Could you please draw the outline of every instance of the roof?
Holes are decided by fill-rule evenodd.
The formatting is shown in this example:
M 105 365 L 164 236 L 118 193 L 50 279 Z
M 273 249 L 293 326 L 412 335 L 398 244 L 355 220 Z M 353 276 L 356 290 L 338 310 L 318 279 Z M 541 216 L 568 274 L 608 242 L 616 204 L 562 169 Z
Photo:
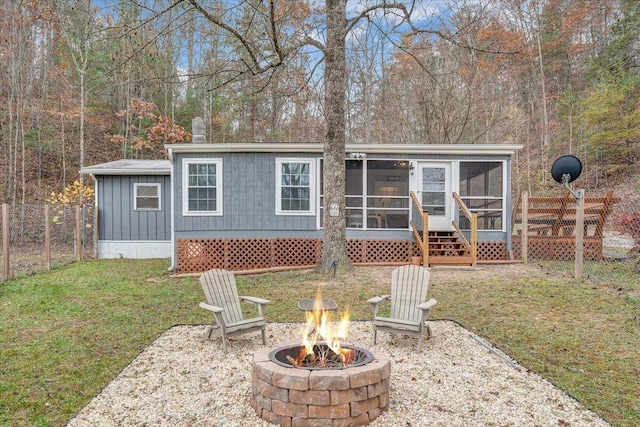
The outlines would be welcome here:
M 507 144 L 346 144 L 347 158 L 352 153 L 391 154 L 418 154 L 431 155 L 435 154 L 452 155 L 511 155 L 522 149 L 523 145 Z M 174 153 L 214 153 L 237 152 L 266 152 L 285 153 L 289 152 L 322 153 L 324 148 L 324 143 L 184 143 L 180 144 L 168 144 L 164 146 L 169 152 L 169 158 Z
M 101 175 L 170 175 L 171 171 L 171 163 L 167 160 L 130 160 L 124 159 L 95 165 L 82 168 L 80 174 Z

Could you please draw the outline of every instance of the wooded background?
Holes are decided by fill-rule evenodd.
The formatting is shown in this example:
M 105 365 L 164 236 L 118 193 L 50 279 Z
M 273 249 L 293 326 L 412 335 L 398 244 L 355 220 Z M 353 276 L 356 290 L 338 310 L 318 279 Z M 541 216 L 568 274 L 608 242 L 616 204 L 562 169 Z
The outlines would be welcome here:
M 0 4 L 0 143 L 2 148 L 0 203 L 40 203 L 78 178 L 79 167 L 122 158 L 163 158 L 163 143 L 187 140 L 193 116 L 204 117 L 208 142 L 298 142 L 323 141 L 326 135 L 322 55 L 314 48 L 313 37 L 323 38 L 322 5 L 310 1 L 293 0 L 274 2 L 281 40 L 304 36 L 311 41 L 288 56 L 285 62 L 265 72 L 253 72 L 239 55 L 238 41 L 214 26 L 188 2 L 155 0 L 122 1 L 72 0 L 3 0 Z M 413 2 L 417 20 L 428 32 L 394 27 L 398 16 L 380 11 L 368 15 L 366 21 L 351 28 L 346 41 L 347 80 L 346 141 L 350 143 L 449 144 L 512 143 L 525 146 L 514 161 L 514 194 L 555 186 L 548 170 L 557 156 L 574 153 L 585 164 L 580 188 L 600 188 L 632 176 L 638 157 L 640 83 L 638 53 L 640 46 L 640 2 L 633 0 L 466 0 Z M 253 48 L 264 58 L 278 53 L 260 33 L 268 1 L 235 2 L 211 1 L 206 4 L 229 24 L 255 33 Z M 367 1 L 352 1 L 346 9 L 352 14 L 362 13 Z

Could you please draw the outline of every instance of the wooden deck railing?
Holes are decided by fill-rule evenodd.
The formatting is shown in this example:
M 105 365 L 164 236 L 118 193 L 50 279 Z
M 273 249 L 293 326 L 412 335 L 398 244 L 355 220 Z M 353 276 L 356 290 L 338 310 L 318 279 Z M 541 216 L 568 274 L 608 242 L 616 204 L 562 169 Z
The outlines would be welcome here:
M 562 196 L 532 197 L 525 190 L 514 205 L 511 227 L 512 234 L 514 241 L 519 240 L 522 262 L 527 263 L 530 256 L 535 259 L 565 259 L 569 258 L 580 259 L 570 248 L 574 245 L 578 251 L 584 248 L 588 250 L 590 259 L 603 259 L 602 241 L 605 223 L 612 212 L 613 205 L 619 202 L 620 198 L 614 196 L 612 190 L 602 196 L 590 197 L 584 197 L 579 201 L 568 191 L 563 192 Z M 589 243 L 581 243 L 579 239 L 588 239 Z
M 410 196 L 421 218 L 422 224 L 422 237 L 420 234 L 413 220 L 410 221 L 410 225 L 413 232 L 414 237 L 420 248 L 422 256 L 422 265 L 427 268 L 429 264 L 429 255 L 428 220 L 428 213 L 423 211 L 422 205 L 418 199 L 414 191 L 410 191 Z
M 527 192 L 523 192 L 515 204 L 514 214 L 512 218 L 512 233 L 514 233 L 516 224 L 522 225 L 518 232 L 523 235 L 525 229 L 528 233 L 540 236 L 572 236 L 576 235 L 575 224 L 577 215 L 576 200 L 567 190 L 561 197 L 530 197 Z M 604 224 L 611 213 L 614 204 L 619 202 L 620 198 L 613 196 L 613 192 L 609 191 L 602 197 L 584 197 L 584 216 L 585 224 L 583 232 L 585 237 L 590 236 L 602 238 L 604 229 Z
M 452 195 L 457 206 L 467 219 L 470 225 L 470 230 L 469 239 L 467 240 L 455 221 L 452 221 L 453 226 L 455 227 L 458 233 L 468 246 L 471 256 L 471 260 L 472 266 L 476 267 L 477 255 L 478 227 L 478 214 L 475 212 L 471 212 L 464 202 L 455 191 Z
M 470 231 L 468 240 L 456 221 L 452 221 L 453 226 L 460 237 L 462 242 L 466 245 L 470 254 L 472 266 L 476 267 L 477 255 L 478 227 L 478 216 L 476 212 L 471 212 L 459 195 L 454 192 L 453 196 L 455 204 L 467 219 L 470 225 Z M 422 236 L 412 219 L 410 225 L 415 239 L 421 249 L 423 261 L 422 264 L 425 267 L 429 265 L 429 241 L 428 218 L 428 213 L 423 211 L 422 206 L 415 193 L 411 190 L 410 196 L 422 220 Z

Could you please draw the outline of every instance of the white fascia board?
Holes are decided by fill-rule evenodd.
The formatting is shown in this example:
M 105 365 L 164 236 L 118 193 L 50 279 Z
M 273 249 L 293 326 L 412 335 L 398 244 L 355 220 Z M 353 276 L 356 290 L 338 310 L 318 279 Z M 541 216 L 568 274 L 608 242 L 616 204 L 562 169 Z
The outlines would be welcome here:
M 96 176 L 107 175 L 171 175 L 169 170 L 164 171 L 160 171 L 156 169 L 137 169 L 133 170 L 111 169 L 99 169 L 97 170 L 88 168 L 84 168 L 80 170 L 80 174 L 88 174 Z
M 422 144 L 346 144 L 346 153 L 354 152 L 370 154 L 408 154 L 431 155 L 435 154 L 444 155 L 511 155 L 522 149 L 523 145 L 507 144 L 438 144 L 434 145 Z M 169 144 L 164 147 L 171 153 L 201 153 L 266 152 L 281 153 L 293 152 L 300 153 L 322 153 L 324 148 L 323 143 L 209 143 L 199 144 L 188 143 L 184 144 Z
M 346 153 L 355 152 L 385 154 L 396 154 L 441 155 L 512 155 L 517 151 L 522 149 L 523 145 L 491 144 L 355 144 L 349 145 L 349 143 L 346 147 Z
M 294 152 L 323 153 L 323 143 L 205 143 L 201 144 L 187 143 L 182 144 L 168 144 L 164 147 L 171 152 L 176 153 L 224 153 L 247 152 L 270 152 L 279 153 Z

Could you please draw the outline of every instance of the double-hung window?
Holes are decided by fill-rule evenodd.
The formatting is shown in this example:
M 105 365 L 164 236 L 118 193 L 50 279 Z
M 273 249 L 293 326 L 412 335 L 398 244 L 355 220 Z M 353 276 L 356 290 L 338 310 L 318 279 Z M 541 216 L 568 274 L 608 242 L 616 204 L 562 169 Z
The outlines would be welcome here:
M 183 215 L 222 215 L 222 163 L 221 159 L 183 159 L 183 180 L 184 184 L 183 193 Z
M 134 183 L 134 210 L 139 211 L 156 211 L 161 209 L 161 195 L 160 191 L 161 187 L 160 183 Z
M 276 215 L 311 215 L 315 214 L 315 189 L 314 185 L 315 167 L 315 159 L 308 159 L 278 158 L 276 161 L 277 175 L 276 180 Z

